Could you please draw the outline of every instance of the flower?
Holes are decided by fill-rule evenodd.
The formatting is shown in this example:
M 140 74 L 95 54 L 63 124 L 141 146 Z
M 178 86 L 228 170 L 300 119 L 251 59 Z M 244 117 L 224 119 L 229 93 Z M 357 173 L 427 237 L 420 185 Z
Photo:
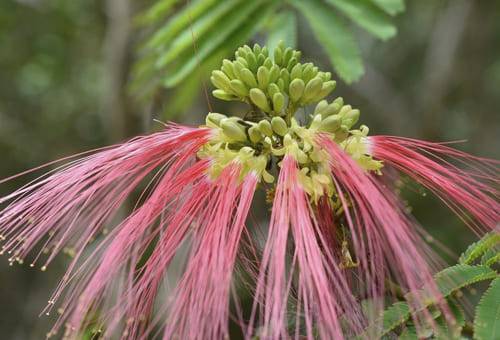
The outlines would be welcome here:
M 499 221 L 498 162 L 468 155 L 441 144 L 387 136 L 369 136 L 366 125 L 353 129 L 361 113 L 339 98 L 329 102 L 325 99 L 336 87 L 330 73 L 320 71 L 311 63 L 300 63 L 300 52 L 279 45 L 271 59 L 265 46 L 240 47 L 233 61 L 224 60 L 221 69 L 213 72 L 214 96 L 224 100 L 237 100 L 250 104 L 251 110 L 242 118 L 209 112 L 204 127 L 194 128 L 167 123 L 163 131 L 84 155 L 52 171 L 0 200 L 5 206 L 0 213 L 0 238 L 4 241 L 1 252 L 9 255 L 10 264 L 30 259 L 30 267 L 40 263 L 44 271 L 61 250 L 74 257 L 44 311 L 49 314 L 56 304 L 60 315 L 49 336 L 65 327 L 64 338 L 75 338 L 90 330 L 111 338 L 140 339 L 160 334 L 165 339 L 220 339 L 229 337 L 229 320 L 236 322 L 247 339 L 257 336 L 265 339 L 300 338 L 343 339 L 362 333 L 391 294 L 388 286 L 397 283 L 414 310 L 420 311 L 415 323 L 433 320 L 427 308 L 430 300 L 451 322 L 453 318 L 432 279 L 436 258 L 431 248 L 423 242 L 417 222 L 410 215 L 383 175 L 391 168 L 398 170 L 431 190 L 479 234 L 492 230 Z M 255 193 L 265 187 L 271 206 L 271 218 L 264 243 L 260 245 L 249 217 Z M 251 310 L 244 312 L 235 289 L 244 282 L 254 297 Z M 118 219 L 127 200 L 149 180 L 130 215 Z M 171 283 L 172 269 L 181 256 L 185 261 L 183 272 L 165 297 L 163 286 Z M 298 110 L 315 103 L 312 114 L 297 119 Z M 361 300 L 371 300 L 375 314 L 363 310 Z

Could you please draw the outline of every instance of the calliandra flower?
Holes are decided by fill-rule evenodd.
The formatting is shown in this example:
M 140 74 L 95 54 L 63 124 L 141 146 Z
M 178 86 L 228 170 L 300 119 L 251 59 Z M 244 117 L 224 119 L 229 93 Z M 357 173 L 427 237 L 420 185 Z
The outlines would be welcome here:
M 368 136 L 368 127 L 354 128 L 360 112 L 338 98 L 329 103 L 325 98 L 336 88 L 329 72 L 321 72 L 311 63 L 300 63 L 300 52 L 278 45 L 271 59 L 265 46 L 238 48 L 235 61 L 224 60 L 221 69 L 213 72 L 211 80 L 217 88 L 213 93 L 218 99 L 243 101 L 253 108 L 242 118 L 209 112 L 204 127 L 194 128 L 167 123 L 162 131 L 107 148 L 80 155 L 0 200 L 4 207 L 0 214 L 1 252 L 9 255 L 10 264 L 27 262 L 45 271 L 61 250 L 74 257 L 44 311 L 47 315 L 55 308 L 60 314 L 48 336 L 62 335 L 66 338 L 80 338 L 82 333 L 95 332 L 104 338 L 143 339 L 160 336 L 165 339 L 229 339 L 229 320 L 240 326 L 244 338 L 278 339 L 291 338 L 343 339 L 359 335 L 375 319 L 396 284 L 416 312 L 412 314 L 416 324 L 433 321 L 428 305 L 441 310 L 449 322 L 454 321 L 432 278 L 438 262 L 431 248 L 422 240 L 419 226 L 384 177 L 386 170 L 395 169 L 414 179 L 439 197 L 478 234 L 494 229 L 500 218 L 498 162 L 469 155 L 440 144 L 387 136 Z M 271 211 L 269 228 L 262 232 L 249 218 L 256 191 L 266 189 Z M 254 299 L 247 311 L 238 297 L 237 287 L 247 287 Z M 143 190 L 130 214 L 121 219 L 126 202 Z M 179 280 L 169 280 L 180 261 L 184 263 Z M 315 104 L 311 114 L 298 118 L 304 107 Z M 374 310 L 364 308 L 362 301 L 371 301 Z

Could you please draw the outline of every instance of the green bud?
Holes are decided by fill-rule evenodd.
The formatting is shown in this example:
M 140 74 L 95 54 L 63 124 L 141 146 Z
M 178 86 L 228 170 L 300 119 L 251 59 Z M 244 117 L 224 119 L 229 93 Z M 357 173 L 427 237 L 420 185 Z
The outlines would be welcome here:
M 279 79 L 278 79 L 277 83 L 276 83 L 279 88 L 281 92 L 284 92 L 285 87 L 285 83 L 283 79 L 281 78 Z
M 232 101 L 237 99 L 238 98 L 233 95 L 228 93 L 223 90 L 219 89 L 212 91 L 213 96 L 219 99 L 227 101 Z
M 267 46 L 263 46 L 261 50 L 261 54 L 262 54 L 266 57 L 268 57 L 268 53 L 269 54 Z
M 286 68 L 289 70 L 291 70 L 298 62 L 296 58 L 294 57 L 292 57 L 287 64 Z
M 273 98 L 276 93 L 280 93 L 281 92 L 279 86 L 274 83 L 272 83 L 268 85 L 267 91 L 270 97 Z
M 352 109 L 351 105 L 344 105 L 341 109 L 339 113 L 339 115 L 341 116 L 342 120 Z
M 243 64 L 237 61 L 236 60 L 233 64 L 233 68 L 236 78 L 241 79 L 241 71 L 246 68 Z
M 273 64 L 271 68 L 267 68 L 270 69 L 269 76 L 269 82 L 272 83 L 276 81 L 280 75 L 280 70 L 279 66 Z
M 341 106 L 337 103 L 334 102 L 330 104 L 322 114 L 323 118 L 334 114 L 338 114 L 341 108 Z
M 263 54 L 259 54 L 257 57 L 257 66 L 262 66 L 264 63 L 266 59 L 266 58 Z
M 335 89 L 336 85 L 336 81 L 327 81 L 323 83 L 320 93 L 321 98 L 323 98 L 327 96 Z
M 257 71 L 257 78 L 259 86 L 259 88 L 264 89 L 268 86 L 269 82 L 270 74 L 269 69 L 263 66 L 260 66 Z
M 261 132 L 259 130 L 258 126 L 253 126 L 249 128 L 248 131 L 249 138 L 252 143 L 257 143 L 261 141 L 263 137 L 262 136 Z
M 247 45 L 244 45 L 243 47 L 244 51 L 248 54 L 246 55 L 250 54 L 253 54 L 253 52 L 251 48 Z
M 212 113 L 208 113 L 205 120 L 207 126 L 213 127 L 217 127 L 219 126 L 222 119 L 226 119 L 228 117 L 224 115 L 219 113 L 214 113 L 210 112 Z
M 289 86 L 289 95 L 292 102 L 298 102 L 302 96 L 304 91 L 305 85 L 302 79 L 293 79 Z
M 329 106 L 327 101 L 325 100 L 321 100 L 316 106 L 314 112 L 315 115 L 320 114 Z
M 348 127 L 349 129 L 356 124 L 359 119 L 360 113 L 361 112 L 357 109 L 353 109 L 344 116 L 342 120 L 342 125 L 344 125 Z
M 235 53 L 235 58 L 237 59 L 238 57 L 243 58 L 245 58 L 246 54 L 247 53 L 243 47 L 239 47 Z
M 255 71 L 257 68 L 257 59 L 254 53 L 253 52 L 249 52 L 251 53 L 248 53 L 245 59 L 246 59 L 248 64 L 248 68 L 253 71 Z
M 283 69 L 281 69 L 279 77 L 286 83 L 288 83 L 290 79 L 290 75 L 288 71 L 289 70 Z
M 242 127 L 238 124 L 237 123 L 226 118 L 227 119 L 222 119 L 220 122 L 220 127 L 225 135 L 232 140 L 242 142 L 247 141 L 247 137 L 243 127 Z
M 304 65 L 301 78 L 306 82 L 307 82 L 316 76 L 317 72 L 316 74 L 313 69 L 314 67 L 312 63 L 308 63 Z
M 266 96 L 262 90 L 258 88 L 254 88 L 250 89 L 249 94 L 250 98 L 255 105 L 259 108 L 265 112 L 270 112 L 271 110 Z
M 293 57 L 298 61 L 300 61 L 302 53 L 301 51 L 295 50 L 293 53 Z
M 237 78 L 234 72 L 234 67 L 232 62 L 227 59 L 223 59 L 223 64 L 221 68 L 224 73 L 231 79 Z
M 273 135 L 273 132 L 271 124 L 268 120 L 261 120 L 258 124 L 259 130 L 265 135 L 269 137 Z
M 240 76 L 242 81 L 247 85 L 252 88 L 253 87 L 258 87 L 258 85 L 254 75 L 248 68 L 243 68 L 240 72 Z
M 264 62 L 263 65 L 264 66 L 269 69 L 271 69 L 274 64 L 270 58 L 268 57 L 267 57 Z
M 244 66 L 244 67 L 248 68 L 248 64 L 245 58 L 241 57 L 237 57 L 236 60 L 238 62 Z
M 274 132 L 280 136 L 284 136 L 286 135 L 288 131 L 288 127 L 284 119 L 276 116 L 272 118 L 271 123 L 272 128 Z
M 303 65 L 299 64 L 296 64 L 292 69 L 290 73 L 290 77 L 292 80 L 298 78 L 302 78 L 303 72 Z
M 234 93 L 241 97 L 247 97 L 249 93 L 249 91 L 248 89 L 242 81 L 238 79 L 234 79 L 230 81 L 230 86 Z
M 277 65 L 281 66 L 283 62 L 283 52 L 282 50 L 279 46 L 275 48 L 274 55 L 274 61 Z
M 216 86 L 216 87 L 222 89 L 230 94 L 231 90 L 230 83 L 230 79 L 227 77 L 225 73 L 219 70 L 216 70 L 212 72 L 211 82 Z
M 284 50 L 283 57 L 283 66 L 287 66 L 290 60 L 293 56 L 293 49 L 289 47 L 288 47 Z
M 329 116 L 323 120 L 322 121 L 319 127 L 319 130 L 331 133 L 333 133 L 340 128 L 341 124 L 341 120 L 339 116 L 337 115 L 331 115 L 333 116 Z
M 278 113 L 282 111 L 284 107 L 285 99 L 285 98 L 282 93 L 278 92 L 279 93 L 275 93 L 272 98 L 273 104 L 273 111 L 277 112 Z
M 323 83 L 323 82 L 319 77 L 315 77 L 308 82 L 305 88 L 303 97 L 302 101 L 305 102 L 309 101 L 317 96 L 321 90 Z
M 259 44 L 255 43 L 253 47 L 253 52 L 257 55 L 259 55 L 261 52 L 261 46 Z
M 338 104 L 341 108 L 344 104 L 344 101 L 342 97 L 338 97 L 331 103 L 334 104 Z

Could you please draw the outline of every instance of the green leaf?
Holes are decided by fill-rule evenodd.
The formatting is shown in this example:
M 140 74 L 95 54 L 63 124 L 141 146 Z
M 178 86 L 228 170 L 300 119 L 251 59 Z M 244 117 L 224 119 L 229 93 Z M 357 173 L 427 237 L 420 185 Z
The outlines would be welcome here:
M 485 292 L 476 308 L 474 324 L 474 339 L 480 340 L 499 339 L 500 337 L 500 278 L 496 278 L 491 284 L 487 291 Z
M 447 268 L 435 275 L 435 281 L 438 288 L 442 295 L 446 297 L 455 291 L 462 288 L 473 284 L 477 282 L 496 278 L 498 274 L 490 268 L 485 266 L 474 266 L 462 264 L 458 264 Z
M 360 54 L 359 48 L 352 34 L 346 26 L 342 19 L 338 17 L 333 9 L 329 6 L 318 0 L 303 1 L 297 0 L 289 0 L 307 19 L 316 37 L 326 51 L 339 76 L 348 83 L 358 80 L 364 72 L 362 61 Z
M 211 31 L 202 38 L 198 43 L 199 45 L 196 53 L 190 53 L 185 59 L 181 58 L 181 64 L 163 80 L 166 87 L 172 87 L 178 84 L 196 68 L 199 62 L 204 60 L 210 56 L 215 50 L 228 41 L 232 41 L 232 35 L 239 30 L 249 32 L 248 36 L 252 35 L 261 25 L 265 15 L 272 6 L 267 3 L 261 6 L 263 0 L 244 2 L 238 9 L 238 11 L 224 21 L 224 25 L 222 25 L 216 30 Z M 237 46 L 232 46 L 233 49 Z
M 153 6 L 137 17 L 136 22 L 141 25 L 145 25 L 154 23 L 167 16 L 170 12 L 173 7 L 179 0 L 160 0 L 155 2 Z
M 373 3 L 390 15 L 392 15 L 393 16 L 402 12 L 405 10 L 405 5 L 404 0 L 371 0 L 372 4 Z
M 173 17 L 168 20 L 166 24 L 157 31 L 153 35 L 146 44 L 147 47 L 152 48 L 158 48 L 164 46 L 168 43 L 184 29 L 195 22 L 196 22 L 199 17 L 205 13 L 214 5 L 219 2 L 216 0 L 193 0 Z
M 492 232 L 487 234 L 482 238 L 478 241 L 470 245 L 465 252 L 461 255 L 459 259 L 459 263 L 466 264 L 470 264 L 479 257 L 483 255 L 485 252 L 499 244 L 500 244 L 500 233 L 496 232 Z
M 357 24 L 368 32 L 381 39 L 386 40 L 393 37 L 397 33 L 397 29 L 391 22 L 388 16 L 376 6 L 364 0 L 327 0 L 327 2 L 335 7 Z
M 197 40 L 204 36 L 205 32 L 224 21 L 221 19 L 235 15 L 235 11 L 239 10 L 237 6 L 241 1 L 230 0 L 221 2 L 211 9 L 194 23 L 183 31 L 170 43 L 162 50 L 165 52 L 159 52 L 159 57 L 156 63 L 156 67 L 159 68 L 163 67 L 174 60 L 183 52 L 190 48 L 193 49 L 193 39 Z
M 274 49 L 278 44 L 281 39 L 287 47 L 295 48 L 297 44 L 297 26 L 295 13 L 291 11 L 284 11 L 271 19 L 266 45 L 271 55 L 274 53 Z
M 465 316 L 464 311 L 461 306 L 460 307 L 456 301 L 449 301 L 448 305 L 453 316 L 455 320 L 455 324 L 449 324 L 446 320 L 446 318 L 442 315 L 438 318 L 437 323 L 437 335 L 436 333 L 438 339 L 456 339 L 460 336 L 462 329 L 465 324 Z
M 473 266 L 460 264 L 445 269 L 435 275 L 435 283 L 444 299 L 454 292 L 466 286 L 472 285 L 477 282 L 496 278 L 498 274 L 490 268 L 485 266 Z M 405 322 L 410 316 L 412 311 L 409 305 L 405 302 L 397 302 L 392 305 L 383 312 L 382 319 L 383 329 L 380 335 L 384 335 Z M 421 310 L 431 305 L 436 302 L 432 297 L 425 300 Z M 377 321 L 372 325 L 370 325 L 364 333 L 374 332 L 372 330 L 377 328 Z M 407 294 L 408 299 L 414 298 L 415 294 Z M 419 292 L 426 296 L 425 289 Z M 412 312 L 419 312 L 419 310 Z
M 481 259 L 481 263 L 482 265 L 491 266 L 496 263 L 500 263 L 500 253 L 498 249 L 496 248 L 492 248 L 487 250 L 484 254 Z

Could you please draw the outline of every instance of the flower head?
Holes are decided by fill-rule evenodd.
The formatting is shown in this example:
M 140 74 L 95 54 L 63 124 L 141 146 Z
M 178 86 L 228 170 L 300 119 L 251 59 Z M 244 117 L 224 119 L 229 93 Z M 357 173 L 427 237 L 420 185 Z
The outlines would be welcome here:
M 468 155 L 439 144 L 386 136 L 369 137 L 366 125 L 354 128 L 361 114 L 341 99 L 325 100 L 335 87 L 330 73 L 320 71 L 311 63 L 300 63 L 300 52 L 279 45 L 271 58 L 265 46 L 240 47 L 232 61 L 224 60 L 221 69 L 213 72 L 214 96 L 224 100 L 237 100 L 248 104 L 250 109 L 242 118 L 209 112 L 204 126 L 197 128 L 168 124 L 163 131 L 95 152 L 61 166 L 0 200 L 6 206 L 0 213 L 0 238 L 11 263 L 29 261 L 31 267 L 40 264 L 43 271 L 62 250 L 74 257 L 45 310 L 49 314 L 56 304 L 61 314 L 49 335 L 55 335 L 65 326 L 64 338 L 76 338 L 90 328 L 106 337 L 137 339 L 158 336 L 168 339 L 220 339 L 229 337 L 229 320 L 235 321 L 247 339 L 257 336 L 267 339 L 300 338 L 342 339 L 361 334 L 391 294 L 389 287 L 396 284 L 419 314 L 414 320 L 433 320 L 427 308 L 429 300 L 451 320 L 450 314 L 431 278 L 436 265 L 432 250 L 422 241 L 418 225 L 383 179 L 386 168 L 395 168 L 430 189 L 478 233 L 493 229 L 499 220 L 497 162 Z M 254 226 L 248 218 L 256 190 L 266 188 L 272 212 L 264 242 L 254 241 Z M 235 290 L 238 282 L 245 282 L 253 296 L 252 309 L 244 311 Z M 129 215 L 119 220 L 124 204 L 145 181 L 149 181 Z M 177 280 L 171 280 L 180 256 L 185 264 Z M 364 309 L 361 300 L 371 300 L 374 314 Z M 244 272 L 239 278 L 237 268 Z

